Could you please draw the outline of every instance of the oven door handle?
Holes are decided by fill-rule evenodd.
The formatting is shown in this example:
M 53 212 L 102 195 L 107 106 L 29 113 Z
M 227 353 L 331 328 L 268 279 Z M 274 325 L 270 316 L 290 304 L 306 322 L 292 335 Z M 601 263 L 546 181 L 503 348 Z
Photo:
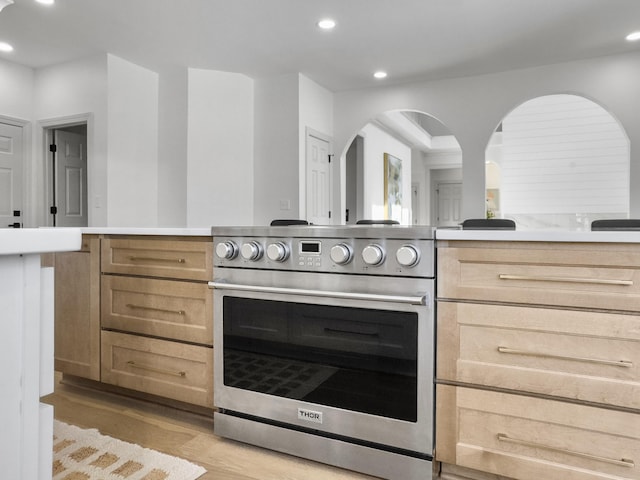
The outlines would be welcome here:
M 426 295 L 409 296 L 360 293 L 343 292 L 316 290 L 286 288 L 263 286 L 240 284 L 235 284 L 213 281 L 215 282 L 208 282 L 208 287 L 214 289 L 244 291 L 281 294 L 310 296 L 315 297 L 344 299 L 351 300 L 358 300 L 399 303 L 415 305 L 427 305 L 429 300 Z

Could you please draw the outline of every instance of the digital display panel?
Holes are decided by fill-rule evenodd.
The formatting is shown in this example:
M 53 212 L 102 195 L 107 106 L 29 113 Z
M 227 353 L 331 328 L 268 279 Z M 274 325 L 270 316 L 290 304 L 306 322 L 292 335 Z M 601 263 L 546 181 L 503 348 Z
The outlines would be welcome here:
M 314 241 L 300 241 L 300 253 L 309 254 L 320 254 L 321 250 L 321 246 L 320 242 Z

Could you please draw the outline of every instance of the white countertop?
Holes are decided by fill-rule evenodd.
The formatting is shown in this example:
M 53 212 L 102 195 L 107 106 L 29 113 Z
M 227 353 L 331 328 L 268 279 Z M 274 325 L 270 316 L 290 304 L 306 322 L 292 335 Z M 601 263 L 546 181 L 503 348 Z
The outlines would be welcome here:
M 83 227 L 81 230 L 83 234 L 125 235 L 176 236 L 211 236 L 211 228 L 193 228 L 151 227 L 147 228 L 125 227 Z
M 436 239 L 441 240 L 468 240 L 491 241 L 518 241 L 549 242 L 584 242 L 607 243 L 640 243 L 640 231 L 573 231 L 551 230 L 533 230 L 529 231 L 507 230 L 472 230 L 450 229 L 436 229 Z
M 640 243 L 640 231 L 600 231 L 526 230 L 467 230 L 443 228 L 436 230 L 436 239 L 441 240 L 513 241 L 568 242 L 625 243 Z M 34 238 L 27 232 L 55 232 L 55 238 L 61 239 L 65 236 L 65 232 L 79 232 L 83 234 L 112 235 L 175 236 L 211 236 L 211 228 L 161 227 L 84 227 L 80 228 L 1 229 L 0 240 L 0 254 L 9 253 L 15 253 L 17 246 L 9 247 L 10 238 L 18 239 L 21 234 L 25 240 L 15 240 L 32 251 L 45 252 L 65 250 L 57 247 L 46 245 L 46 241 L 39 247 L 31 247 L 28 238 Z
M 82 240 L 81 229 L 77 228 L 47 229 L 35 228 L 14 229 L 0 229 L 0 255 L 30 254 L 80 250 Z

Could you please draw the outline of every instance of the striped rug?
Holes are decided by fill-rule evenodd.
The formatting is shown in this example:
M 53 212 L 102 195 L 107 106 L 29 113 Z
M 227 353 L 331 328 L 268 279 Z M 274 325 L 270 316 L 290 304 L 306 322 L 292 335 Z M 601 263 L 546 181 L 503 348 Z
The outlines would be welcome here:
M 188 461 L 102 435 L 95 429 L 83 429 L 54 420 L 53 480 L 194 480 L 206 473 L 205 469 Z

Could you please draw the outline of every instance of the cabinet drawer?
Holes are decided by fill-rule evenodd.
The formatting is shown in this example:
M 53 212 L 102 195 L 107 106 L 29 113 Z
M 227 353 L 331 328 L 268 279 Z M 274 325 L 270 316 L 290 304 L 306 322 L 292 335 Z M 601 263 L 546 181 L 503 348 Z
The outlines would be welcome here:
M 455 242 L 449 242 L 447 247 L 438 249 L 438 297 L 442 298 L 599 308 L 606 309 L 640 311 L 640 245 L 620 244 L 608 245 L 606 249 L 600 244 L 523 243 L 495 242 L 491 248 L 475 242 L 466 242 L 462 247 Z
M 640 409 L 640 316 L 610 313 L 451 302 L 438 302 L 438 337 L 437 378 L 445 380 L 517 390 L 618 406 Z
M 447 432 L 436 440 L 436 459 L 441 461 L 521 480 L 555 480 L 640 479 L 640 415 L 550 400 L 442 385 L 437 386 L 437 419 L 436 432 Z
M 213 339 L 212 331 L 213 327 L 212 294 L 205 283 L 199 283 L 131 277 L 115 275 L 102 275 L 102 283 L 101 310 L 102 314 L 101 321 L 103 327 L 207 345 L 212 345 Z
M 208 347 L 189 345 L 180 343 L 107 331 L 102 331 L 102 381 L 114 385 L 197 405 L 213 408 L 213 349 Z
M 210 237 L 194 237 L 165 239 L 132 237 L 108 237 L 102 240 L 102 272 L 158 277 L 207 281 L 212 279 L 212 241 Z

